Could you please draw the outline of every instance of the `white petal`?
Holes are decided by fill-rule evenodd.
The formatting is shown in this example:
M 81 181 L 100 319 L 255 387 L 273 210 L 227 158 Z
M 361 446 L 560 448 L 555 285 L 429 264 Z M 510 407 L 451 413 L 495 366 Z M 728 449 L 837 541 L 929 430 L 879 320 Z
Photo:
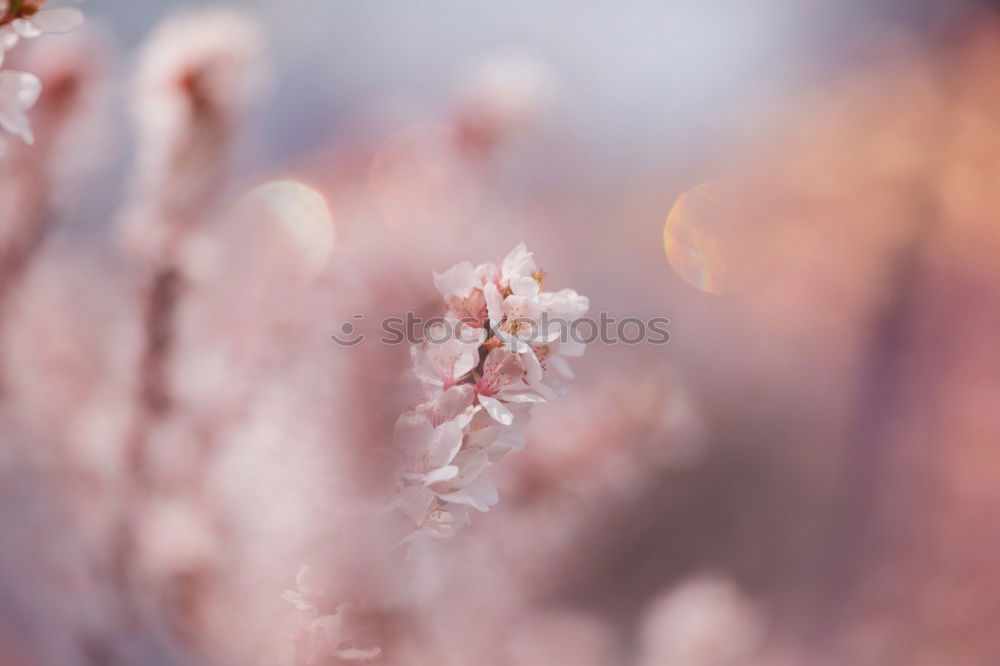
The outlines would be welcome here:
M 518 451 L 524 448 L 526 441 L 525 437 L 519 432 L 504 428 L 501 434 L 486 450 L 491 462 L 496 461 L 508 452 Z
M 0 127 L 13 134 L 18 136 L 28 144 L 33 144 L 33 135 L 29 121 L 25 115 L 18 111 L 7 110 L 0 108 Z
M 443 387 L 443 383 L 437 375 L 437 370 L 434 365 L 429 352 L 427 348 L 415 345 L 410 348 L 411 359 L 414 373 L 420 381 L 431 386 Z
M 16 19 L 10 23 L 11 28 L 17 32 L 21 37 L 28 38 L 34 38 L 43 33 L 30 21 L 26 19 Z
M 418 456 L 424 453 L 429 446 L 434 433 L 434 429 L 429 420 L 424 416 L 411 411 L 403 414 L 398 418 L 394 428 L 394 442 L 399 449 L 413 456 Z
M 452 378 L 457 380 L 471 371 L 477 366 L 479 361 L 478 346 L 469 349 L 467 345 L 463 345 L 464 348 L 460 351 L 459 356 L 454 365 L 453 374 Z
M 491 397 L 480 395 L 479 400 L 482 405 L 493 419 L 505 425 L 511 425 L 513 422 L 513 415 L 510 410 L 499 401 Z
M 469 383 L 452 387 L 416 408 L 417 412 L 427 417 L 433 424 L 438 425 L 450 420 L 457 420 L 463 428 L 468 424 L 473 415 L 472 405 L 475 394 L 474 388 Z
M 517 336 L 504 331 L 499 326 L 492 329 L 494 333 L 504 344 L 508 348 L 513 352 L 518 353 L 522 353 L 527 352 L 530 348 L 529 344 Z
M 510 279 L 509 285 L 514 295 L 532 298 L 538 298 L 540 291 L 540 287 L 537 281 L 532 276 L 517 276 Z
M 503 320 L 504 312 L 503 299 L 496 285 L 491 282 L 484 287 L 484 291 L 491 328 L 495 327 Z
M 28 110 L 38 101 L 42 88 L 41 81 L 36 75 L 28 73 L 7 70 L 0 72 L 0 108 L 12 104 L 19 110 Z
M 585 315 L 589 308 L 589 298 L 580 295 L 572 289 L 564 289 L 558 292 L 542 292 L 539 296 L 539 303 L 541 307 L 555 317 L 566 319 L 571 322 Z
M 281 595 L 283 599 L 294 605 L 297 610 L 306 611 L 316 610 L 315 606 L 307 601 L 303 595 L 300 592 L 292 590 L 287 590 Z
M 439 494 L 441 498 L 454 503 L 470 506 L 480 511 L 487 512 L 489 508 L 497 503 L 499 499 L 497 490 L 487 476 L 480 476 L 469 485 L 455 492 Z
M 4 27 L 0 28 L 0 51 L 4 51 L 9 50 L 18 44 L 20 37 L 9 25 Z
M 434 285 L 445 300 L 453 297 L 466 298 L 480 282 L 476 269 L 469 261 L 463 261 L 441 274 L 434 273 Z
M 20 137 L 27 143 L 33 143 L 33 136 L 29 120 L 23 112 L 35 105 L 41 90 L 41 84 L 39 78 L 31 74 L 12 71 L 0 71 L 0 126 L 9 132 Z
M 378 657 L 381 653 L 380 647 L 373 647 L 371 648 L 346 648 L 336 651 L 334 656 L 341 660 L 348 661 L 367 661 Z
M 31 22 L 38 31 L 46 33 L 64 33 L 77 29 L 84 21 L 83 13 L 79 10 L 74 8 L 57 8 L 39 11 L 31 18 Z
M 456 458 L 454 462 L 460 468 L 460 472 L 458 476 L 450 485 L 452 490 L 466 486 L 474 482 L 490 464 L 489 456 L 483 450 L 463 450 Z
M 461 425 L 454 421 L 449 421 L 435 428 L 428 449 L 428 467 L 432 469 L 446 465 L 451 462 L 458 453 L 462 445 L 463 433 Z
M 459 466 L 453 465 L 447 465 L 431 471 L 422 476 L 422 480 L 425 485 L 430 485 L 454 479 L 460 472 Z
M 433 493 L 421 486 L 407 486 L 400 491 L 394 499 L 395 508 L 399 508 L 402 512 L 416 522 L 422 522 L 427 513 L 431 503 L 434 499 Z
M 541 381 L 543 376 L 543 370 L 534 351 L 529 347 L 527 351 L 521 354 L 521 358 L 524 364 L 525 370 L 525 379 L 529 385 Z
M 511 252 L 503 261 L 501 265 L 501 275 L 503 280 L 506 281 L 516 277 L 528 276 L 537 271 L 533 258 L 533 253 L 527 251 L 524 242 L 515 247 Z
M 547 395 L 544 391 L 539 389 L 544 387 L 544 384 L 538 383 L 530 385 L 522 380 L 511 384 L 498 393 L 498 396 L 508 403 L 541 403 L 553 401 L 554 396 Z

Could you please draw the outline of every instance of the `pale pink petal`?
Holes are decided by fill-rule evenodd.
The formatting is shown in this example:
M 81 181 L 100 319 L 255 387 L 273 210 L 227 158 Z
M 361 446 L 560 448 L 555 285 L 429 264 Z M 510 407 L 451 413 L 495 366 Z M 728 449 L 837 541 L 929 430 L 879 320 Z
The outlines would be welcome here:
M 43 33 L 30 21 L 26 19 L 16 19 L 9 24 L 13 30 L 16 31 L 19 36 L 26 38 L 33 38 L 38 36 Z
M 499 400 L 486 396 L 480 395 L 479 399 L 480 403 L 494 420 L 505 425 L 511 425 L 513 421 L 513 415 L 507 407 L 502 404 Z
M 475 267 L 469 261 L 463 261 L 442 274 L 434 273 L 434 285 L 445 300 L 453 297 L 462 298 L 468 297 L 471 292 L 481 281 Z
M 504 315 L 504 305 L 502 297 L 496 285 L 491 282 L 484 287 L 484 294 L 486 298 L 487 307 L 491 328 L 496 328 L 502 320 Z
M 525 379 L 529 385 L 541 381 L 544 372 L 534 350 L 529 347 L 527 351 L 520 355 L 524 364 L 525 372 Z
M 474 481 L 465 487 L 453 492 L 438 495 L 447 501 L 469 506 L 478 510 L 485 512 L 499 501 L 498 492 L 487 476 L 480 476 Z
M 514 295 L 531 298 L 533 299 L 538 297 L 540 292 L 540 286 L 537 280 L 530 276 L 518 276 L 511 278 L 509 285 Z
M 462 426 L 454 421 L 449 421 L 435 428 L 427 452 L 428 468 L 433 469 L 446 465 L 452 461 L 461 449 L 463 436 Z
M 430 422 L 425 416 L 412 412 L 406 412 L 397 419 L 394 430 L 394 442 L 400 450 L 414 456 L 421 455 L 429 445 L 434 433 L 434 429 Z
M 31 19 L 31 23 L 38 31 L 46 33 L 64 33 L 77 29 L 84 21 L 83 13 L 79 10 L 74 8 L 56 8 L 37 12 Z
M 516 277 L 528 276 L 537 271 L 533 258 L 533 253 L 526 250 L 526 245 L 522 242 L 511 251 L 501 264 L 501 274 L 504 282 Z
M 459 467 L 454 465 L 447 465 L 433 470 L 422 476 L 421 479 L 425 485 L 430 485 L 454 479 L 460 472 Z

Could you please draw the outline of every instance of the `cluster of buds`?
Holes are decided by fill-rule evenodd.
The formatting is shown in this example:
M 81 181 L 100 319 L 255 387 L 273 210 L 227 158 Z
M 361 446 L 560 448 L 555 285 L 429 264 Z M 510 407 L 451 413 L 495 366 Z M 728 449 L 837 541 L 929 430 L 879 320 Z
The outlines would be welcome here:
M 425 388 L 425 400 L 401 416 L 396 423 L 394 439 L 400 462 L 394 503 L 412 522 L 413 534 L 447 538 L 469 522 L 469 508 L 487 512 L 498 500 L 498 492 L 484 472 L 509 452 L 521 449 L 525 441 L 521 431 L 528 421 L 532 404 L 565 400 L 565 381 L 573 376 L 566 358 L 580 356 L 584 346 L 569 339 L 570 324 L 585 315 L 590 301 L 569 288 L 556 292 L 543 291 L 544 275 L 536 266 L 532 255 L 521 243 L 498 265 L 461 263 L 433 279 L 446 304 L 445 318 L 426 332 L 424 342 L 411 348 L 415 374 Z
M 78 9 L 67 7 L 49 8 L 47 0 L 0 0 L 0 67 L 2 67 L 7 52 L 13 49 L 23 38 L 33 38 L 45 33 L 62 33 L 71 31 L 83 22 L 83 15 Z M 31 73 L 0 69 L 0 127 L 31 145 L 34 139 L 27 113 L 37 102 L 42 88 L 39 78 Z M 0 137 L 0 156 L 5 152 L 5 144 Z

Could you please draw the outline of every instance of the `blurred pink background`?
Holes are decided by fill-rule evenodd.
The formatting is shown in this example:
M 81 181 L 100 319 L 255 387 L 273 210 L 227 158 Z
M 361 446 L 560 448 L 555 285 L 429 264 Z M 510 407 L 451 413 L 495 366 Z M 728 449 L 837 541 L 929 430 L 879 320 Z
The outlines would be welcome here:
M 986 666 L 1000 663 L 1000 539 L 994 526 L 1000 497 L 1000 17 L 986 2 L 794 2 L 787 0 L 570 3 L 243 2 L 226 10 L 195 4 L 86 0 L 84 28 L 19 45 L 4 64 L 38 74 L 45 89 L 31 116 L 35 146 L 10 141 L 0 164 L 0 666 L 337 663 L 628 666 Z M 524 448 L 491 471 L 501 502 L 452 539 L 417 543 L 406 559 L 381 520 L 380 486 L 396 417 L 418 399 L 407 347 L 377 343 L 382 317 L 442 312 L 431 276 L 461 261 L 494 261 L 526 241 L 553 289 L 570 287 L 590 297 L 591 315 L 670 319 L 668 345 L 592 344 L 575 366 L 570 400 L 537 408 Z M 338 629 L 358 654 L 302 650 L 302 612 L 281 596 L 289 590 L 349 605 Z M 370 336 L 358 347 L 339 347 L 330 338 L 348 321 Z

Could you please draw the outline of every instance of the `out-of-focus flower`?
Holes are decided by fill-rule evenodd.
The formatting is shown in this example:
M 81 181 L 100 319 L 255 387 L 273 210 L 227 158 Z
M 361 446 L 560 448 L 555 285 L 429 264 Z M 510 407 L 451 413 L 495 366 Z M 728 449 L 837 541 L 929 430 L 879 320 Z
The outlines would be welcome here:
M 460 92 L 458 125 L 465 143 L 470 148 L 489 150 L 508 137 L 531 128 L 543 116 L 554 96 L 556 77 L 543 58 L 533 52 L 519 50 L 492 54 L 473 66 Z
M 761 612 L 727 579 L 705 576 L 690 580 L 658 597 L 647 610 L 641 633 L 641 666 L 727 666 L 745 663 L 763 639 L 764 623 Z
M 310 567 L 303 565 L 296 576 L 296 590 L 288 590 L 281 596 L 287 601 L 293 604 L 297 610 L 314 612 L 318 610 L 319 604 L 323 596 L 323 590 L 311 582 L 311 576 L 312 572 Z
M 177 219 L 203 213 L 209 202 L 216 201 L 224 185 L 226 159 L 230 156 L 233 136 L 250 103 L 262 85 L 264 69 L 259 58 L 264 38 L 263 30 L 253 16 L 235 9 L 210 8 L 180 12 L 163 21 L 142 49 L 137 64 L 133 110 L 140 141 L 137 175 L 136 209 L 127 221 L 131 226 L 126 229 L 127 240 L 155 255 L 161 251 L 160 244 L 145 238 L 158 235 L 151 220 L 163 216 L 149 213 L 149 209 L 170 210 Z
M 355 607 L 347 602 L 339 605 L 334 613 L 320 616 L 313 619 L 306 630 L 304 638 L 304 657 L 307 664 L 322 663 L 332 657 L 346 661 L 367 661 L 375 658 L 381 654 L 381 648 L 365 644 L 359 637 L 363 630 L 363 625 L 358 619 Z
M 366 627 L 356 606 L 348 602 L 338 604 L 332 613 L 323 613 L 324 590 L 313 581 L 313 572 L 310 566 L 302 566 L 296 577 L 296 589 L 287 591 L 281 596 L 310 618 L 298 634 L 296 643 L 301 657 L 307 664 L 324 663 L 331 657 L 346 661 L 366 661 L 377 657 L 381 652 L 381 648 L 372 645 L 364 637 Z
M 431 490 L 422 486 L 406 486 L 400 490 L 390 505 L 390 508 L 398 509 L 416 525 L 417 529 L 414 535 L 419 534 L 440 538 L 447 538 L 455 535 L 461 527 L 466 526 L 470 523 L 468 508 L 464 505 L 439 501 Z
M 7 131 L 18 136 L 27 143 L 33 143 L 33 135 L 26 111 L 33 107 L 38 100 L 41 90 L 40 80 L 34 74 L 12 71 L 0 71 L 0 125 Z M 0 138 L 0 156 L 5 150 L 4 144 Z

